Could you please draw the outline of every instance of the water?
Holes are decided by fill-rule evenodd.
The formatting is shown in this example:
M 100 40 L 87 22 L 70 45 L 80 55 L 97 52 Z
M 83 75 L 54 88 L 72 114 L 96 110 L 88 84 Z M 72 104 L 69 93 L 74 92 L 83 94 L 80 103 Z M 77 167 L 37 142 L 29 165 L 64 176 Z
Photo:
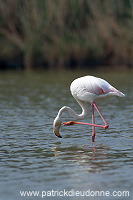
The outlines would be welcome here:
M 81 71 L 64 71 L 60 72 L 36 72 L 31 73 L 15 72 L 0 73 L 0 167 L 1 175 L 0 182 L 0 199 L 4 200 L 33 199 L 87 199 L 98 200 L 106 199 L 110 200 L 115 199 L 132 199 L 133 177 L 132 169 L 133 159 L 133 137 L 132 110 L 133 112 L 132 103 L 133 95 L 132 84 L 133 86 L 132 72 L 113 73 L 100 71 L 99 72 Z M 69 90 L 69 86 L 72 80 L 85 74 L 90 74 L 104 78 L 117 88 L 126 94 L 126 98 L 113 97 L 97 103 L 101 109 L 103 114 L 110 125 L 109 129 L 105 130 L 98 128 L 96 130 L 97 132 L 95 146 L 91 141 L 91 127 L 78 125 L 62 127 L 61 131 L 62 139 L 56 137 L 53 133 L 52 124 L 59 108 L 65 105 L 71 106 L 76 112 L 80 113 L 80 108 L 71 95 Z M 32 197 L 28 197 L 26 192 L 24 197 L 22 191 L 35 191 L 39 193 L 32 194 Z M 95 191 L 102 191 L 107 192 L 105 197 L 101 196 L 97 197 Z M 63 121 L 72 120 L 68 114 L 63 114 Z M 99 117 L 96 116 L 96 123 L 102 123 Z M 111 196 L 113 191 L 117 192 L 115 197 Z M 91 115 L 86 121 L 91 122 Z M 63 191 L 69 192 L 63 196 Z M 123 191 L 130 191 L 124 195 Z M 89 105 L 88 109 L 92 110 Z

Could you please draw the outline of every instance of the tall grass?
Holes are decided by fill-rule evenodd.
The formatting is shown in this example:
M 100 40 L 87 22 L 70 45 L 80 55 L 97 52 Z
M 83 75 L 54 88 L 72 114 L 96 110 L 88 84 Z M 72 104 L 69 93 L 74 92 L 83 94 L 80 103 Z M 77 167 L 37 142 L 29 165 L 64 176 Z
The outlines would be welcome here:
M 111 1 L 102 0 L 56 0 L 0 0 L 0 44 L 1 48 L 0 55 L 1 59 L 17 60 L 23 62 L 26 69 L 30 69 L 41 64 L 52 68 L 57 67 L 61 67 L 66 65 L 70 65 L 74 62 L 78 64 L 88 64 L 89 60 L 97 61 L 101 60 L 105 63 L 117 64 L 116 63 L 132 64 L 133 48 L 133 5 L 132 0 L 109 0 Z

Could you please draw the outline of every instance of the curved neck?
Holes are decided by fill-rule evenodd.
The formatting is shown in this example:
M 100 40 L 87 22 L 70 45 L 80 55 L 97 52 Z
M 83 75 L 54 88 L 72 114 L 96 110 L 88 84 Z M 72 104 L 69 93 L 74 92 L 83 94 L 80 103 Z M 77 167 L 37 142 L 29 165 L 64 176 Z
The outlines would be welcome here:
M 76 120 L 82 120 L 86 118 L 88 114 L 88 108 L 84 101 L 78 100 L 76 98 L 76 100 L 81 107 L 82 109 L 82 113 L 78 115 L 79 114 L 75 113 L 76 112 L 69 107 L 65 106 L 64 106 L 60 109 L 57 116 L 60 117 L 61 117 L 62 113 L 66 111 L 67 112 Z

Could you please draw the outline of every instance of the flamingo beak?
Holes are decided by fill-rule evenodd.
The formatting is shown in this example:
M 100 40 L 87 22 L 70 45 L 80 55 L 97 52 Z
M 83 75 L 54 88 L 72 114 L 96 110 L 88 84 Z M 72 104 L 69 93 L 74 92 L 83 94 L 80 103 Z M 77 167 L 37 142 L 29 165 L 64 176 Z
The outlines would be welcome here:
M 61 125 L 61 119 L 58 117 L 56 117 L 53 124 L 53 131 L 56 136 L 60 138 L 62 138 L 61 134 L 60 136 L 59 130 Z
M 59 129 L 56 127 L 54 127 L 54 133 L 57 137 L 62 138 L 62 137 L 59 132 Z

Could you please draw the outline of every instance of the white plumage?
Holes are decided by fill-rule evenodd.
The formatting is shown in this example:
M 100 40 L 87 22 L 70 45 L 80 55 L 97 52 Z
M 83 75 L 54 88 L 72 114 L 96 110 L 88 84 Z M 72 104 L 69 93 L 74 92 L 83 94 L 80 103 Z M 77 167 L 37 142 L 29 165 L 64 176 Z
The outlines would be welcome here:
M 71 84 L 70 89 L 70 90 L 74 98 L 77 99 L 87 102 L 91 102 L 98 98 L 104 97 L 107 96 L 112 96 L 114 95 L 122 97 L 125 96 L 124 94 L 116 89 L 112 86 L 106 81 L 100 78 L 97 78 L 93 76 L 85 76 L 83 77 L 75 79 Z

